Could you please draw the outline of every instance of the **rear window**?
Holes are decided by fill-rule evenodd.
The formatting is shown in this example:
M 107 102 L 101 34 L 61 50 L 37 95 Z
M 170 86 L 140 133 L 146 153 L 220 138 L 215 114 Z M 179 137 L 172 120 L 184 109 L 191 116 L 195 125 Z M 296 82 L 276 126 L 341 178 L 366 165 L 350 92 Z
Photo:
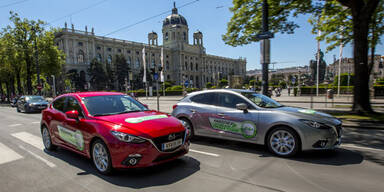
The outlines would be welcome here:
M 62 97 L 60 98 L 59 98 L 54 101 L 53 102 L 52 104 L 53 108 L 54 108 L 59 111 L 63 111 L 62 112 L 64 111 L 64 106 L 66 97 Z
M 204 104 L 213 105 L 217 105 L 217 100 L 216 93 L 201 93 L 203 94 L 199 94 L 192 97 L 190 99 L 192 102 Z

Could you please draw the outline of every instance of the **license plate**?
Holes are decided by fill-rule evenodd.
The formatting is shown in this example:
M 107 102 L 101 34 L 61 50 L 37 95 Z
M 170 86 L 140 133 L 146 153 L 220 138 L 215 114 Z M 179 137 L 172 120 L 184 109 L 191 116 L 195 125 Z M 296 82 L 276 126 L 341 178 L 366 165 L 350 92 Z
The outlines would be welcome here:
M 181 145 L 182 143 L 182 139 L 177 139 L 179 140 L 170 141 L 172 142 L 163 143 L 162 146 L 162 150 L 166 150 L 175 148 Z
M 46 107 L 44 106 L 39 106 L 40 109 L 44 109 Z

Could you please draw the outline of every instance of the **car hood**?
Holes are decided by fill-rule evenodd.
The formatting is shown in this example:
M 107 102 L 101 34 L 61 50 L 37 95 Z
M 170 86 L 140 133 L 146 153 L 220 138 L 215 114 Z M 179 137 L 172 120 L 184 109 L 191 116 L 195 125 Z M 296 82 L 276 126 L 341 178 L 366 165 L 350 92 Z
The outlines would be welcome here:
M 330 124 L 335 126 L 341 124 L 341 121 L 333 116 L 326 113 L 321 112 L 310 109 L 301 108 L 291 107 L 280 107 L 272 110 L 278 111 L 287 112 L 290 114 L 295 116 L 300 119 L 304 119 L 316 121 L 323 123 Z
M 116 129 L 116 131 L 124 132 L 126 133 L 133 134 L 147 138 L 153 138 L 166 135 L 177 132 L 185 131 L 185 129 L 178 119 L 167 114 L 155 111 L 144 111 L 140 112 L 137 112 L 106 116 L 102 116 L 94 117 L 95 119 L 104 121 L 119 125 Z

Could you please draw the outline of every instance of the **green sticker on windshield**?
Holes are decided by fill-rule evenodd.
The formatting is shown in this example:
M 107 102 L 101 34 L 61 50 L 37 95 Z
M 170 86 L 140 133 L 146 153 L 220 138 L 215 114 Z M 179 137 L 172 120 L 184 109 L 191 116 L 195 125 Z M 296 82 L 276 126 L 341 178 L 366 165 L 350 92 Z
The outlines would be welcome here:
M 249 139 L 255 137 L 257 133 L 256 125 L 251 121 L 238 122 L 234 121 L 227 120 L 215 118 L 209 118 L 210 123 L 213 129 L 220 130 L 227 132 L 241 135 L 245 138 Z
M 157 119 L 168 118 L 168 116 L 166 115 L 151 115 L 153 116 L 148 116 L 133 118 L 128 118 L 124 120 L 128 123 L 140 123 L 144 121 Z
M 309 114 L 314 114 L 317 112 L 314 110 L 306 109 L 297 110 L 300 111 L 298 112 Z

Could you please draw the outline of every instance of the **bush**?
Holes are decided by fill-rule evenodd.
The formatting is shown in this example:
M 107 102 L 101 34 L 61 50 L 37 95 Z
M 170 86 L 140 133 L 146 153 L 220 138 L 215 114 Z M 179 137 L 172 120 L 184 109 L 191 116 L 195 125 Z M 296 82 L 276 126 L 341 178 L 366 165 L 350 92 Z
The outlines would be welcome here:
M 208 89 L 212 87 L 213 86 L 211 82 L 207 82 L 206 84 L 206 88 L 208 88 Z
M 183 89 L 184 88 L 180 85 L 176 85 L 171 87 L 171 91 L 182 91 Z
M 216 89 L 218 87 L 214 86 L 211 86 L 211 89 Z
M 343 86 L 347 86 L 348 84 L 348 73 L 342 73 L 340 77 L 340 85 Z M 338 86 L 338 76 L 337 74 L 334 78 L 333 86 L 334 84 L 334 86 Z M 354 81 L 354 74 L 350 74 L 350 85 L 353 85 Z

